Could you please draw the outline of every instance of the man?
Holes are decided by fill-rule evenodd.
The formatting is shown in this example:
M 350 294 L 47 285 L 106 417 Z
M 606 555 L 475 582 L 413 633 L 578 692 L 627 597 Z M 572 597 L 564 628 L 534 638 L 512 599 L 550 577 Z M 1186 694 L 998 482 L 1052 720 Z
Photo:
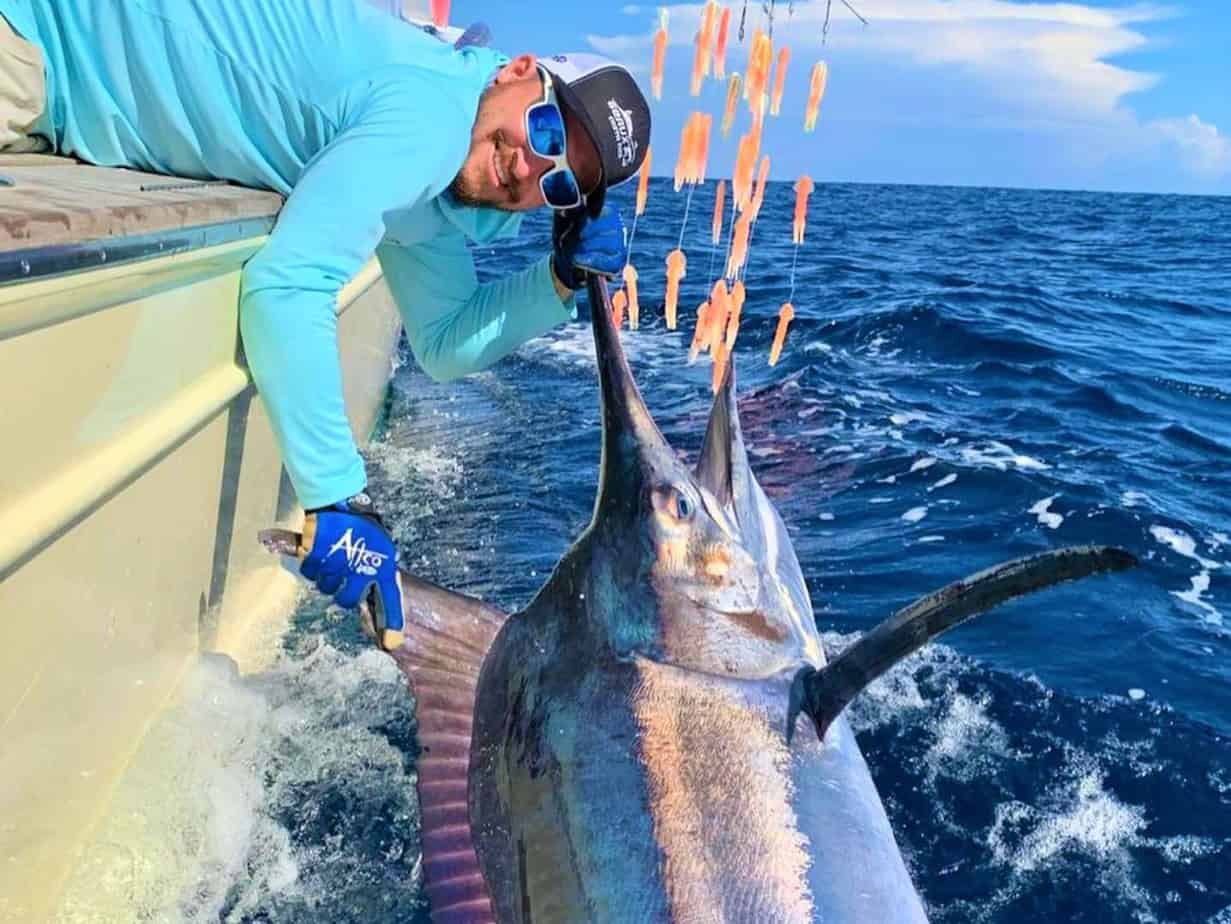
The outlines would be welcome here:
M 16 151 L 45 146 L 86 161 L 273 189 L 289 196 L 268 242 L 245 266 L 239 324 L 247 358 L 314 537 L 301 571 L 342 606 L 354 607 L 374 583 L 380 644 L 399 645 L 402 611 L 393 544 L 365 492 L 367 479 L 345 416 L 335 330 L 336 293 L 375 252 L 399 308 L 414 355 L 428 374 L 441 381 L 484 368 L 574 314 L 574 295 L 588 269 L 614 275 L 627 259 L 619 216 L 603 206 L 605 189 L 634 175 L 644 159 L 650 131 L 649 106 L 626 69 L 592 56 L 506 57 L 485 48 L 454 48 L 360 0 L 0 0 L 0 100 L 0 145 Z M 522 272 L 480 287 L 466 243 L 514 234 L 522 211 L 546 204 L 556 209 L 552 254 Z

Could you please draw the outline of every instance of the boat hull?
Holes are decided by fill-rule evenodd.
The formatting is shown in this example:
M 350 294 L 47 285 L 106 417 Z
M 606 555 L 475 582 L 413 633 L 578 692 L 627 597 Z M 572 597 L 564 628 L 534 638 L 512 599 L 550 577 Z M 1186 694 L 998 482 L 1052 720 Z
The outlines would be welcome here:
M 256 542 L 257 531 L 274 522 L 295 526 L 302 515 L 283 472 L 274 436 L 241 355 L 236 314 L 242 265 L 264 241 L 281 201 L 275 195 L 208 187 L 200 200 L 101 238 L 94 226 L 79 239 L 15 238 L 0 243 L 0 264 L 9 269 L 0 287 L 0 389 L 5 394 L 0 439 L 0 757 L 0 921 L 49 919 L 83 846 L 146 733 L 202 651 L 222 651 L 243 664 L 262 648 L 257 638 L 292 610 L 297 584 Z M 400 326 L 392 299 L 374 262 L 339 297 L 338 338 L 352 430 L 362 445 L 379 418 Z M 117 213 L 132 172 L 68 166 L 0 168 L 31 197 L 37 196 L 38 170 L 88 171 L 88 183 L 117 181 L 103 207 Z M 131 194 L 139 201 L 154 196 L 189 198 L 190 189 Z M 0 201 L 6 228 L 16 227 Z M 72 198 L 57 177 L 56 193 Z

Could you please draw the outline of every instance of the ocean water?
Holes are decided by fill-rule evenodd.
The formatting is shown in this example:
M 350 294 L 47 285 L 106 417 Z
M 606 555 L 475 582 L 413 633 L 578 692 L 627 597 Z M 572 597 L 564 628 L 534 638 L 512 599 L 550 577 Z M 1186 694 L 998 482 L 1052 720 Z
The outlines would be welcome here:
M 994 562 L 1069 543 L 1117 543 L 1142 558 L 1135 573 L 1081 582 L 1016 602 L 955 631 L 880 680 L 851 707 L 854 726 L 919 889 L 935 922 L 1231 922 L 1231 273 L 1231 199 L 919 187 L 819 185 L 795 273 L 795 318 L 780 365 L 766 365 L 778 307 L 790 295 L 792 191 L 773 183 L 753 236 L 737 362 L 742 417 L 758 474 L 788 524 L 831 653 L 913 598 Z M 420 889 L 412 711 L 400 675 L 360 638 L 352 618 L 306 595 L 277 668 L 251 678 L 202 671 L 200 719 L 219 743 L 201 782 L 227 820 L 225 831 L 196 843 L 194 885 L 161 914 L 201 921 L 427 921 Z M 376 492 L 392 519 L 409 570 L 513 610 L 529 599 L 591 515 L 599 453 L 598 402 L 590 327 L 578 322 L 532 342 L 489 371 L 445 386 L 429 381 L 407 356 L 392 381 L 387 424 L 368 456 Z M 642 328 L 623 339 L 651 411 L 676 448 L 696 453 L 710 402 L 708 361 L 685 364 L 695 307 L 708 289 L 713 182 L 696 193 L 682 237 L 689 262 L 676 333 L 662 326 L 663 259 L 680 236 L 687 197 L 655 180 L 632 254 L 641 276 Z M 520 239 L 478 253 L 485 278 L 523 266 L 546 248 L 547 221 L 532 216 Z M 614 197 L 631 217 L 631 189 Z

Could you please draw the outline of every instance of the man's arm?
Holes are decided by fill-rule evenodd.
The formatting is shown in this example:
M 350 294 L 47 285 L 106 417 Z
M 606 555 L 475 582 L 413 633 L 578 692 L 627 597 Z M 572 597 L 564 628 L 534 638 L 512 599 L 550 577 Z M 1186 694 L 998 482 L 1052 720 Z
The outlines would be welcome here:
M 371 256 L 384 232 L 383 213 L 392 207 L 409 206 L 437 192 L 448 180 L 440 175 L 460 155 L 443 147 L 416 149 L 407 137 L 410 117 L 396 95 L 382 108 L 380 99 L 313 161 L 292 192 L 267 243 L 245 268 L 239 320 L 247 359 L 270 418 L 297 496 L 305 509 L 326 506 L 360 492 L 366 484 L 365 468 L 356 448 L 345 411 L 336 336 L 336 296 Z
M 488 367 L 524 343 L 575 316 L 573 293 L 558 283 L 550 267 L 550 257 L 545 257 L 526 269 L 480 286 L 464 236 L 458 233 L 407 246 L 385 243 L 376 249 L 385 275 L 400 311 L 413 353 L 423 370 L 436 381 L 446 381 Z

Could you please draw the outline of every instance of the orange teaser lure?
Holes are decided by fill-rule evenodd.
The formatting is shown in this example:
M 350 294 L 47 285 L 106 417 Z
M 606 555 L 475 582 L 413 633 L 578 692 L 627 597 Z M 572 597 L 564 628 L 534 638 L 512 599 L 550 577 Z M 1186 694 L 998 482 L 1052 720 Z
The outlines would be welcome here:
M 776 330 L 769 357 L 769 365 L 773 366 L 777 364 L 786 338 L 788 327 L 794 316 L 794 307 L 787 301 L 780 309 Z
M 622 325 L 628 301 L 626 291 L 622 289 L 611 298 L 612 315 L 614 327 L 618 330 Z
M 654 41 L 651 80 L 652 96 L 657 100 L 662 100 L 662 92 L 665 58 L 668 40 L 667 21 L 667 12 L 663 9 L 660 13 L 660 27 L 655 36 Z
M 747 69 L 743 94 L 744 100 L 750 100 L 758 77 L 757 66 L 758 60 L 757 49 L 762 33 L 760 29 L 755 29 L 750 43 L 747 64 Z
M 697 180 L 700 184 L 705 182 L 708 164 L 708 158 L 713 122 L 712 114 L 707 113 L 702 116 L 702 139 L 699 160 L 699 172 Z
M 712 244 L 717 247 L 720 243 L 724 219 L 724 204 L 726 188 L 726 179 L 720 179 L 717 187 L 713 217 L 712 230 Z
M 714 76 L 718 79 L 725 79 L 725 62 L 728 40 L 729 27 L 731 16 L 731 11 L 730 7 L 724 7 L 720 15 L 714 57 Z
M 698 308 L 697 315 L 697 321 L 693 339 L 690 346 L 688 362 L 693 363 L 697 358 L 702 348 L 708 341 L 708 318 L 710 311 L 710 302 L 702 302 Z
M 794 212 L 793 235 L 792 239 L 794 244 L 802 244 L 804 240 L 808 200 L 815 187 L 813 181 L 807 174 L 802 174 L 794 185 L 796 196 Z
M 737 280 L 732 288 L 730 300 L 730 312 L 725 335 L 725 345 L 728 351 L 733 350 L 737 336 L 743 307 L 746 295 L 745 287 L 742 280 Z
M 674 189 L 677 193 L 688 180 L 691 164 L 695 121 L 691 115 L 685 122 L 681 132 L 679 151 L 674 172 Z
M 694 97 L 699 96 L 703 79 L 705 49 L 702 43 L 702 34 L 698 33 L 696 39 L 694 58 L 690 80 L 690 95 Z
M 623 277 L 627 294 L 627 306 L 630 330 L 637 330 L 639 325 L 639 306 L 637 286 L 638 274 L 630 262 L 623 270 Z
M 770 108 L 770 115 L 779 116 L 784 88 L 786 74 L 791 54 L 789 47 L 784 46 L 779 51 Z
M 678 248 L 669 253 L 666 259 L 666 282 L 665 305 L 666 326 L 670 330 L 675 330 L 677 326 L 677 309 L 679 290 L 679 283 L 686 274 L 686 259 L 684 253 Z
M 757 177 L 756 185 L 749 210 L 753 221 L 756 220 L 763 203 L 770 164 L 770 157 L 766 154 L 761 161 Z
M 718 12 L 717 0 L 708 0 L 703 13 L 702 28 L 701 33 L 704 40 L 705 56 L 703 62 L 703 76 L 709 76 L 712 72 L 712 62 L 715 44 L 715 32 L 717 24 Z
M 736 220 L 733 229 L 731 252 L 727 267 L 726 277 L 733 279 L 738 276 L 746 261 L 748 244 L 752 217 L 751 211 L 747 210 Z
M 812 132 L 815 128 L 820 106 L 827 85 L 827 65 L 822 61 L 816 63 L 811 73 L 810 91 L 805 113 L 804 131 Z
M 648 196 L 648 187 L 652 158 L 652 146 L 647 146 L 646 153 L 640 172 L 636 196 L 635 215 L 639 216 L 644 213 Z
M 756 152 L 755 141 L 751 133 L 746 133 L 740 137 L 732 180 L 732 192 L 735 205 L 741 211 L 746 209 L 750 201 L 752 190 L 752 176 L 755 165 Z
M 746 93 L 753 116 L 764 115 L 766 104 L 766 94 L 773 55 L 772 42 L 768 36 L 758 31 L 755 36 L 752 47 Z
M 704 168 L 704 159 L 707 155 L 707 119 L 701 112 L 693 112 L 689 117 L 682 131 L 680 159 L 677 165 L 677 191 L 685 184 L 694 184 L 700 181 Z
M 699 96 L 704 77 L 710 72 L 710 58 L 713 39 L 714 19 L 716 4 L 712 0 L 704 6 L 701 27 L 696 36 L 693 68 L 691 76 L 690 95 Z
M 723 118 L 721 125 L 721 130 L 723 137 L 727 137 L 734 122 L 741 86 L 741 75 L 737 72 L 733 72 L 729 78 L 727 94 Z

